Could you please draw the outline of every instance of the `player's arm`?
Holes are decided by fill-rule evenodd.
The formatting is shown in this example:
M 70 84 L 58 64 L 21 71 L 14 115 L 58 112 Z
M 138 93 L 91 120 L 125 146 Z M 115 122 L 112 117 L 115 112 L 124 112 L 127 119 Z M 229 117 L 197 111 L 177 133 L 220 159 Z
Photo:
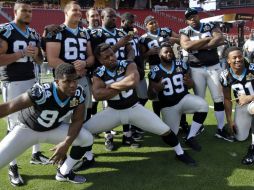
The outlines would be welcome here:
M 123 37 L 118 41 L 117 42 L 117 43 L 111 47 L 114 52 L 117 52 L 119 49 L 120 48 L 125 46 L 129 43 L 130 39 L 131 41 L 133 36 L 131 35 L 127 35 Z
M 133 48 L 129 42 L 125 47 L 127 55 L 128 56 L 126 56 L 128 61 L 134 61 L 135 57 L 135 52 Z
M 119 94 L 120 91 L 110 88 L 107 88 L 107 87 L 103 80 L 98 77 L 95 76 L 93 77 L 92 92 L 95 99 L 96 100 L 98 101 L 111 99 L 112 98 L 118 94 Z
M 122 91 L 123 90 L 127 90 L 132 89 L 136 87 L 140 79 L 136 64 L 133 62 L 127 66 L 127 69 L 124 78 L 121 80 L 113 83 L 107 86 L 110 88 Z
M 219 28 L 214 28 L 212 31 L 212 38 L 205 46 L 204 45 L 202 49 L 212 49 L 224 44 L 225 42 L 223 35 Z
M 24 93 L 19 96 L 13 99 L 12 100 L 2 104 L 0 104 L 0 118 L 4 117 L 8 115 L 16 112 L 21 110 L 32 106 L 33 104 L 28 94 L 29 93 Z
M 170 38 L 169 36 L 169 41 L 173 46 L 176 42 L 176 44 L 180 44 L 180 35 L 173 31 L 172 30 L 172 34 Z
M 160 91 L 164 90 L 164 84 L 162 83 L 162 79 L 158 82 L 152 81 L 154 80 L 149 79 L 148 92 L 148 97 L 149 99 L 153 99 L 157 97 L 157 95 Z
M 227 122 L 232 132 L 233 132 L 234 122 L 233 124 L 232 115 L 232 105 L 231 92 L 231 88 L 229 87 L 223 87 L 224 101 L 224 105 L 225 111 Z
M 63 60 L 59 58 L 61 47 L 61 43 L 59 42 L 46 42 L 46 50 L 47 58 L 49 66 L 54 67 L 52 68 L 56 68 L 59 65 L 65 62 Z
M 184 74 L 183 81 L 185 85 L 186 85 L 188 89 L 190 89 L 194 87 L 194 83 L 191 77 L 190 71 L 188 69 L 188 72 Z
M 22 50 L 19 51 L 14 53 L 8 54 L 6 53 L 8 49 L 8 45 L 7 41 L 4 41 L 6 40 L 0 38 L 0 66 L 3 66 L 8 65 L 12 63 L 17 61 L 19 59 L 23 58 L 25 55 L 24 51 Z
M 55 151 L 53 155 L 51 156 L 50 160 L 53 160 L 53 163 L 59 163 L 59 162 L 64 160 L 69 148 L 78 135 L 82 127 L 84 119 L 84 115 L 85 107 L 84 103 L 82 104 L 81 104 L 75 109 L 74 110 L 72 116 L 71 121 L 67 135 L 65 139 L 50 150 Z
M 191 41 L 189 37 L 183 34 L 181 34 L 180 37 L 180 44 L 183 49 L 187 51 L 198 50 L 202 49 L 211 39 L 211 37 L 201 38 L 203 39 L 195 40 Z

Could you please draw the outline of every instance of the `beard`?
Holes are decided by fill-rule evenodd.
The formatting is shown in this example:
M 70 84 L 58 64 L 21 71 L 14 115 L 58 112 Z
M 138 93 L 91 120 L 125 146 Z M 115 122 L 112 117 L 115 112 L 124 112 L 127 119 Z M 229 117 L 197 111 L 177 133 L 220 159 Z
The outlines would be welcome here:
M 173 59 L 169 59 L 163 56 L 160 57 L 160 58 L 162 62 L 167 64 L 171 64 Z

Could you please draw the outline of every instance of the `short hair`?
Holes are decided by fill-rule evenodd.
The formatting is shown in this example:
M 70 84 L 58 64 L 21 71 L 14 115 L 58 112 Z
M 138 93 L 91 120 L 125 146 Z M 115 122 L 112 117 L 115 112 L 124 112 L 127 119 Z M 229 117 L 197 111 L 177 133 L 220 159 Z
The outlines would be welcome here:
M 76 72 L 74 65 L 73 65 L 69 63 L 63 63 L 59 65 L 58 65 L 55 70 L 55 79 L 62 79 L 64 75 L 66 75 L 75 74 Z
M 95 57 L 98 59 L 101 55 L 102 52 L 106 51 L 106 50 L 111 48 L 112 47 L 108 44 L 106 43 L 102 43 L 100 44 L 95 48 L 94 53 Z
M 86 18 L 90 17 L 89 16 L 89 11 L 97 11 L 99 13 L 98 9 L 94 7 L 89 8 L 86 12 Z
M 113 8 L 107 7 L 105 8 L 101 11 L 101 17 L 104 18 L 105 14 L 108 12 L 112 11 L 116 12 Z
M 79 5 L 80 6 L 78 2 L 76 1 L 71 1 L 67 3 L 64 7 L 64 12 L 68 11 L 72 5 Z
M 176 59 L 175 54 L 171 45 L 169 42 L 163 42 L 161 43 L 159 49 L 160 47 L 159 51 L 160 53 L 162 49 L 165 48 L 170 48 L 173 53 L 173 60 L 175 60 Z
M 129 12 L 126 12 L 122 14 L 121 17 L 121 21 L 125 21 L 134 20 L 135 19 L 135 15 Z
M 233 51 L 241 51 L 242 52 L 241 48 L 234 46 L 227 48 L 225 52 L 225 57 L 228 58 L 229 54 Z
M 14 9 L 15 10 L 17 10 L 19 8 L 20 4 L 24 4 L 31 5 L 31 1 L 29 0 L 18 0 L 15 2 Z

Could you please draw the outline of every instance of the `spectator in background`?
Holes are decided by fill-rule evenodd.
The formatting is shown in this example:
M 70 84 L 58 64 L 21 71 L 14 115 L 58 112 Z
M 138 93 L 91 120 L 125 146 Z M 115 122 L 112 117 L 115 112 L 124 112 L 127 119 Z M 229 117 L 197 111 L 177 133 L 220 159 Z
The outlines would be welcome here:
M 244 54 L 246 58 L 247 58 L 250 63 L 253 63 L 254 59 L 254 31 L 252 31 L 250 35 L 248 40 L 245 43 L 243 47 Z

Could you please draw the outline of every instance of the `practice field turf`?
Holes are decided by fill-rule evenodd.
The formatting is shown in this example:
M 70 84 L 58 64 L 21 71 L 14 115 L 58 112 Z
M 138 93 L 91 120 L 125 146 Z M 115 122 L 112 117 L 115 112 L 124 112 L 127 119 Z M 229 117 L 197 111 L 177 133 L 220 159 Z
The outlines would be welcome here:
M 241 164 L 241 160 L 245 153 L 250 142 L 250 138 L 244 142 L 229 143 L 214 137 L 216 123 L 213 114 L 213 109 L 210 109 L 208 117 L 205 122 L 205 131 L 198 138 L 202 148 L 202 152 L 195 152 L 186 147 L 184 143 L 181 144 L 198 163 L 198 167 L 189 167 L 175 160 L 175 154 L 173 150 L 165 145 L 159 137 L 145 132 L 145 137 L 141 148 L 137 149 L 133 149 L 121 146 L 121 133 L 115 137 L 115 142 L 118 147 L 117 151 L 107 152 L 104 148 L 104 142 L 103 138 L 95 139 L 94 152 L 96 156 L 96 162 L 93 167 L 78 173 L 85 176 L 88 181 L 84 184 L 78 185 L 62 182 L 58 182 L 54 179 L 56 172 L 56 166 L 47 166 L 33 165 L 29 164 L 31 153 L 31 148 L 18 158 L 18 163 L 20 166 L 20 172 L 26 183 L 26 185 L 17 189 L 24 190 L 70 190 L 72 189 L 85 190 L 163 190 L 222 190 L 226 189 L 233 190 L 253 190 L 254 186 L 254 166 L 245 166 Z M 5 190 L 14 189 L 9 182 L 7 172 L 7 166 L 0 171 L 0 189 Z M 0 132 L 0 140 L 6 134 L 6 124 L 3 118 L 0 122 L 1 129 Z M 50 156 L 52 154 L 49 150 L 53 145 L 42 144 L 42 149 L 46 155 Z M 151 106 L 150 102 L 146 105 L 150 110 Z M 182 143 L 182 133 L 178 136 Z M 121 132 L 121 126 L 116 129 Z M 208 99 L 209 104 L 212 105 L 209 97 Z M 189 122 L 191 117 L 188 117 Z

